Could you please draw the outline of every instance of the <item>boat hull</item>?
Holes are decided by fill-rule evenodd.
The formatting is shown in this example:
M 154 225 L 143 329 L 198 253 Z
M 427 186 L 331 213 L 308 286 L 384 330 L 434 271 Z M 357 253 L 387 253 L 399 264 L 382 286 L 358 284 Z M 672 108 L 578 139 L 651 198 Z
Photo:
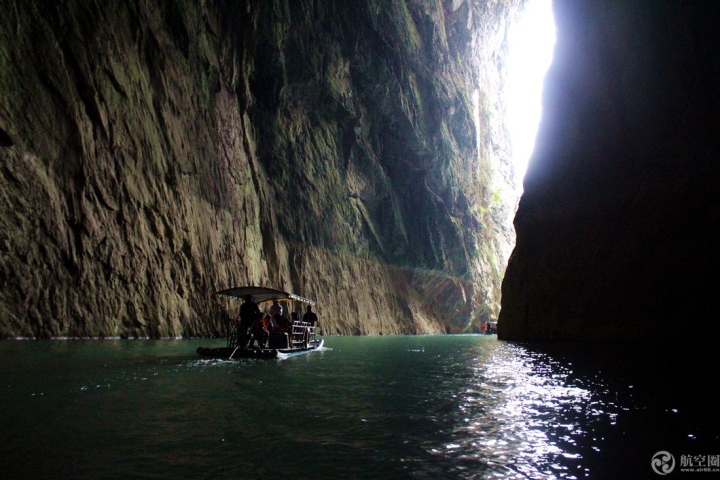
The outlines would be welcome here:
M 323 346 L 324 342 L 322 339 L 305 348 L 289 348 L 285 349 L 263 348 L 256 347 L 250 348 L 241 348 L 227 347 L 211 348 L 201 347 L 197 348 L 197 353 L 202 356 L 215 358 L 226 359 L 254 358 L 265 359 L 270 359 L 277 358 L 278 354 L 287 355 L 291 355 L 310 352 L 318 349 Z
M 224 359 L 247 358 L 267 358 L 269 359 L 276 358 L 278 353 L 276 349 L 248 348 L 220 347 L 222 348 L 209 348 L 199 347 L 196 352 L 201 356 Z
M 304 348 L 280 349 L 278 349 L 278 353 L 286 356 L 311 352 L 320 348 L 324 345 L 324 340 L 320 340 L 316 341 L 312 344 Z

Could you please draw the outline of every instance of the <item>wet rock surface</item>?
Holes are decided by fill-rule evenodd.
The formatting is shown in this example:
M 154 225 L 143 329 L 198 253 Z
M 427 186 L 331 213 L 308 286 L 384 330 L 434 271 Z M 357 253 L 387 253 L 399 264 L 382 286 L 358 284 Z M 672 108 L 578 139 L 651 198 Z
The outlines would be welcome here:
M 225 320 L 238 306 L 217 301 L 212 292 L 231 286 L 253 284 L 285 289 L 317 300 L 322 334 L 469 332 L 499 312 L 500 280 L 513 238 L 509 222 L 515 202 L 498 202 L 494 191 L 512 188 L 507 159 L 507 140 L 500 124 L 499 86 L 506 19 L 515 11 L 511 1 L 482 6 L 459 0 L 443 6 L 430 1 L 355 2 L 257 1 L 149 2 L 17 2 L 0 17 L 0 223 L 0 336 L 207 336 L 223 333 Z M 472 94 L 478 89 L 479 121 L 475 121 Z

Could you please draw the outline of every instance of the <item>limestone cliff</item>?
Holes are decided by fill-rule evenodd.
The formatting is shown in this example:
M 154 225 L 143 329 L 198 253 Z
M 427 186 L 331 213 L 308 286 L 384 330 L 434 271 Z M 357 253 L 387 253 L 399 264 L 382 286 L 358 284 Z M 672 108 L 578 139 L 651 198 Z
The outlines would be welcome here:
M 720 87 L 719 31 L 720 5 L 716 2 L 633 1 L 585 2 L 558 0 L 554 2 L 558 32 L 554 62 L 546 81 L 547 92 L 537 148 L 529 167 L 516 219 L 517 241 L 503 284 L 502 307 L 498 325 L 500 338 L 513 339 L 644 341 L 693 339 L 714 341 L 718 328 L 715 298 L 719 289 L 720 253 L 717 242 L 720 225 L 720 160 Z
M 221 303 L 211 294 L 229 286 L 254 284 L 286 289 L 317 300 L 322 334 L 463 332 L 499 311 L 500 280 L 513 237 L 508 225 L 514 202 L 497 202 L 499 189 L 511 189 L 499 95 L 506 22 L 515 12 L 514 2 L 363 0 L 355 2 L 298 0 L 115 1 L 3 2 L 0 23 L 0 164 L 0 336 L 205 336 L 220 332 L 237 305 Z M 474 114 L 473 94 L 477 90 L 479 115 Z

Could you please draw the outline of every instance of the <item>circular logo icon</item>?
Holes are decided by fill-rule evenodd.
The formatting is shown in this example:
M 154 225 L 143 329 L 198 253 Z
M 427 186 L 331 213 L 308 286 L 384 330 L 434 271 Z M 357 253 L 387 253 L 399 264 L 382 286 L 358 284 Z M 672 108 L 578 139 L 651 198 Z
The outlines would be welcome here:
M 675 466 L 675 460 L 672 454 L 666 451 L 660 451 L 653 455 L 651 463 L 652 468 L 654 472 L 660 475 L 666 475 L 672 472 Z

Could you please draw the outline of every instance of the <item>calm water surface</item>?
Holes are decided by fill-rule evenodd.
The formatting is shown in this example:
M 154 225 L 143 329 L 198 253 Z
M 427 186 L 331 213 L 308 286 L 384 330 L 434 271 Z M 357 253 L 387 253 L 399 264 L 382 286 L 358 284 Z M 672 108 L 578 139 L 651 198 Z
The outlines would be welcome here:
M 673 454 L 679 466 L 681 455 L 720 455 L 714 399 L 706 396 L 696 372 L 658 367 L 657 358 L 620 348 L 613 352 L 547 348 L 497 341 L 495 336 L 455 336 L 326 337 L 324 350 L 286 359 L 222 361 L 197 356 L 197 346 L 222 346 L 223 340 L 89 340 L 0 342 L 0 462 L 4 478 L 118 479 L 123 478 L 194 479 L 346 478 L 351 479 L 612 478 L 660 478 L 651 468 L 651 456 L 662 449 Z

